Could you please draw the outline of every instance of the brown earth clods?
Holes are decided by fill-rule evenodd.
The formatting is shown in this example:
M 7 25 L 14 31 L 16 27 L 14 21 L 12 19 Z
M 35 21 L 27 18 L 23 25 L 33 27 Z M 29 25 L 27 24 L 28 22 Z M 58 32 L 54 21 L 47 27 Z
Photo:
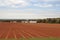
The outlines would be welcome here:
M 39 23 L 31 24 L 33 23 L 29 24 L 31 23 L 24 24 L 26 23 L 13 23 L 1 22 L 0 25 L 0 38 L 7 38 L 5 39 L 12 38 L 17 38 L 15 39 L 20 38 L 31 38 L 38 37 L 36 38 L 45 37 L 60 37 L 60 24 L 51 24 L 43 23 L 37 24 Z

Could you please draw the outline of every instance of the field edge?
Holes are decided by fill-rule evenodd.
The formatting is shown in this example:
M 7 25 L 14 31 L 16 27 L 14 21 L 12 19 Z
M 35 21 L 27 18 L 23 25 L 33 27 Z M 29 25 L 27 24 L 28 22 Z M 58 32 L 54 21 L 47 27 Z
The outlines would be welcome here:
M 44 37 L 46 38 L 21 38 L 17 39 L 13 38 L 5 39 L 4 38 L 0 39 L 1 40 L 60 40 L 60 36 L 59 38 L 47 37 L 48 38 Z

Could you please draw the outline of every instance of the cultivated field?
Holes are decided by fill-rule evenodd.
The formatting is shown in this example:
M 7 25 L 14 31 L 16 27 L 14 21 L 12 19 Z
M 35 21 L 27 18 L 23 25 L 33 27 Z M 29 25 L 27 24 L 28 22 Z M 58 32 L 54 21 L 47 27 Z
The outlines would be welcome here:
M 59 38 L 60 36 L 60 24 L 47 24 L 43 23 L 37 24 L 38 23 L 34 24 L 32 24 L 26 23 L 28 24 L 22 23 L 13 23 L 1 22 L 0 25 L 0 39 L 4 39 L 2 38 L 6 39 L 13 38 L 17 39 L 20 38 L 39 38 L 50 37 L 54 37 Z

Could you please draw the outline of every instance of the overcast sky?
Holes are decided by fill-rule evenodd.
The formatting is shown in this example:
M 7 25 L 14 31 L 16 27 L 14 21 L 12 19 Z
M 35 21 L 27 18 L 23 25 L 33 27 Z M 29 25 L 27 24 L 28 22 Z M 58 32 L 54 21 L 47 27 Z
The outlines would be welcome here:
M 56 17 L 54 18 L 59 17 L 60 19 L 60 0 L 0 0 L 0 19 L 36 19 L 40 18 L 38 19 L 43 18 L 51 18 Z

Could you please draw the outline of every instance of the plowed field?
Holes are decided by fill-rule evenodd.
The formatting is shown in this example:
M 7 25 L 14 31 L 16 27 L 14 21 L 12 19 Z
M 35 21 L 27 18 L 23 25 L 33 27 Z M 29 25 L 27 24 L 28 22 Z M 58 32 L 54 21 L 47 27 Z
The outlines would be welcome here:
M 22 23 L 13 23 L 1 22 L 0 25 L 0 38 L 7 38 L 5 39 L 12 38 L 17 38 L 15 39 L 20 38 L 33 38 L 37 37 L 35 38 L 48 37 L 60 37 L 60 24 L 47 24 L 43 23 L 37 24 L 38 23 L 34 24 L 32 24 L 26 23 L 28 24 Z

